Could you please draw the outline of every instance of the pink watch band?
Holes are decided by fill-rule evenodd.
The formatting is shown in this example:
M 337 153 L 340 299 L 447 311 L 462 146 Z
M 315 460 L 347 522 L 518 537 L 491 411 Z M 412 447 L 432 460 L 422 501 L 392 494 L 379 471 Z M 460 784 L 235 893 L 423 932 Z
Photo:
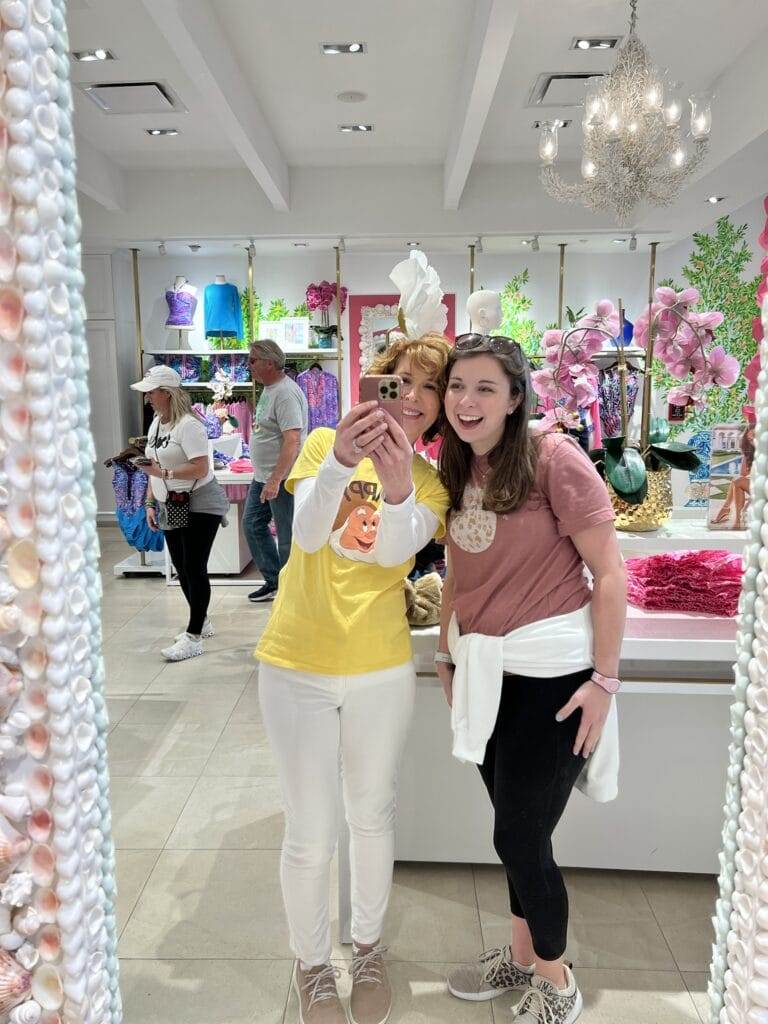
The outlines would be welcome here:
M 619 679 L 605 676 L 596 670 L 594 670 L 590 680 L 598 685 L 609 693 L 614 694 L 618 692 L 621 684 Z

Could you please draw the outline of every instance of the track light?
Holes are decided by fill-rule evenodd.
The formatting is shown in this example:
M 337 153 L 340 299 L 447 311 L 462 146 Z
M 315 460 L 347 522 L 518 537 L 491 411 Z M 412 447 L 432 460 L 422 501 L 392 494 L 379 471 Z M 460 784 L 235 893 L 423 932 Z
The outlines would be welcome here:
M 484 252 L 482 238 L 481 236 L 478 236 L 474 244 L 475 246 L 475 250 L 476 254 L 481 254 Z
M 632 233 L 629 243 L 629 248 L 628 246 L 630 252 L 635 252 L 637 249 L 637 237 L 635 233 Z
M 167 254 L 165 243 L 161 241 L 158 246 L 158 252 L 161 257 L 165 257 Z
M 531 250 L 534 252 L 540 252 L 539 234 L 533 236 L 533 238 L 531 241 Z
M 256 251 L 255 246 L 253 239 L 251 239 L 249 243 L 248 249 L 248 253 L 251 259 L 254 259 L 256 255 Z

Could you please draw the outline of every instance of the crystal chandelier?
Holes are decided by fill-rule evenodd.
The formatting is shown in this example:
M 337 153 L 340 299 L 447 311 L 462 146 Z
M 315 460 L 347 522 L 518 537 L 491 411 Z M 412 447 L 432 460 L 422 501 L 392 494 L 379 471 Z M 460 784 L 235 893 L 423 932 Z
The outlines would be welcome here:
M 583 124 L 582 183 L 565 183 L 555 168 L 558 146 L 558 122 L 543 121 L 539 143 L 540 178 L 547 192 L 561 202 L 580 202 L 592 211 L 615 210 L 619 224 L 625 225 L 637 204 L 644 200 L 658 206 L 669 205 L 703 159 L 708 149 L 711 126 L 711 95 L 704 93 L 689 97 L 691 109 L 689 133 L 682 129 L 683 104 L 680 98 L 680 83 L 671 81 L 667 73 L 660 74 L 653 65 L 647 50 L 636 34 L 638 0 L 630 0 L 631 15 L 629 36 L 619 51 L 611 74 L 588 79 Z

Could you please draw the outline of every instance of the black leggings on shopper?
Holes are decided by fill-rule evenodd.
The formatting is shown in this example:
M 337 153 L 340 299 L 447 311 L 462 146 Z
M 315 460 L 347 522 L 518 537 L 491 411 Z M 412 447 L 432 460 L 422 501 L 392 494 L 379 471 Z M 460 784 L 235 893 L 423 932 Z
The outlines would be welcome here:
M 190 513 L 189 525 L 183 528 L 164 531 L 166 543 L 183 592 L 190 609 L 187 632 L 196 636 L 200 636 L 210 601 L 211 591 L 207 570 L 207 564 L 216 533 L 222 521 L 222 516 L 203 513 Z
M 494 845 L 507 873 L 511 913 L 527 921 L 536 955 L 543 960 L 557 960 L 565 951 L 568 920 L 568 898 L 562 875 L 553 857 L 551 838 L 585 762 L 582 756 L 572 754 L 580 719 L 580 710 L 560 724 L 554 719 L 558 711 L 593 673 L 591 669 L 556 678 L 505 676 L 497 721 L 480 770 L 495 810 Z

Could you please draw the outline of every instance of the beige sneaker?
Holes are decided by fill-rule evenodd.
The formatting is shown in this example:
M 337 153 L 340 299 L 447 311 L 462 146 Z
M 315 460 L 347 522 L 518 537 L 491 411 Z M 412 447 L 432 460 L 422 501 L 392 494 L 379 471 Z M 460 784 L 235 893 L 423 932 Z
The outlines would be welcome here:
M 383 957 L 387 947 L 379 945 L 369 952 L 364 954 L 355 952 L 349 972 L 353 980 L 350 1004 L 350 1017 L 352 1024 L 384 1024 L 389 1018 L 392 1006 L 392 994 Z
M 298 960 L 295 967 L 293 983 L 299 1002 L 299 1024 L 348 1024 L 347 1016 L 339 999 L 336 983 L 342 971 L 330 965 L 323 965 L 303 971 Z
M 533 966 L 527 967 L 518 964 L 513 960 L 509 945 L 503 947 L 491 949 L 483 953 L 474 964 L 459 967 L 450 972 L 447 979 L 448 991 L 457 998 L 472 1001 L 486 1001 L 516 990 L 522 992 L 530 986 L 533 976 Z

